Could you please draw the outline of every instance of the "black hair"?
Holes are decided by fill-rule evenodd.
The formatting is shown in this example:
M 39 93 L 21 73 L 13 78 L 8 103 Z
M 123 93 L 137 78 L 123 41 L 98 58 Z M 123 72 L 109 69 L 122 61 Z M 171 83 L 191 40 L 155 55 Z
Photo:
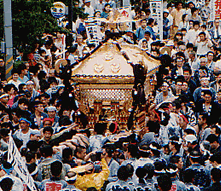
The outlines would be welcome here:
M 9 135 L 10 130 L 5 128 L 1 128 L 3 129 L 0 129 L 0 135 L 3 137 L 5 137 Z M 2 126 L 1 125 L 1 127 L 2 127 Z
M 11 191 L 13 184 L 14 183 L 12 179 L 8 177 L 4 178 L 3 178 L 0 183 L 0 188 L 1 186 L 2 191 Z
M 183 72 L 188 71 L 191 76 L 192 72 L 192 71 L 190 67 L 184 67 L 183 70 Z
M 120 166 L 117 173 L 118 179 L 121 180 L 126 181 L 128 178 L 128 172 L 127 167 L 123 165 L 124 166 Z
M 145 34 L 148 34 L 150 37 L 150 32 L 149 31 L 145 31 Z
M 111 123 L 109 127 L 109 130 L 112 134 L 114 132 L 115 128 L 115 123 Z M 118 125 L 117 123 L 117 127 L 118 129 Z
M 27 147 L 30 151 L 37 152 L 37 151 L 39 147 L 40 146 L 38 141 L 36 140 L 29 140 L 27 143 Z
M 201 32 L 200 31 L 199 36 L 202 35 L 206 36 L 206 33 L 205 32 Z
M 213 168 L 211 171 L 211 175 L 214 181 L 216 182 L 220 182 L 221 174 L 221 173 L 220 169 L 216 168 Z
M 3 88 L 5 93 L 8 93 L 13 87 L 15 91 L 16 89 L 17 91 L 17 89 L 14 84 L 8 84 L 3 87 L 5 88 Z
M 214 134 L 209 134 L 211 135 L 207 135 L 209 136 L 205 139 L 211 143 L 217 142 L 218 144 L 218 136 L 217 136 Z
M 158 171 L 165 170 L 166 166 L 166 164 L 162 161 L 158 160 L 154 162 L 155 171 L 156 170 Z
M 154 177 L 154 172 L 155 168 L 153 164 L 149 163 L 146 164 L 142 167 L 146 169 L 147 177 L 145 178 L 149 179 L 152 179 L 153 175 Z
M 62 163 L 60 161 L 56 161 L 52 163 L 51 164 L 51 172 L 52 176 L 53 176 L 57 177 L 60 176 L 60 175 L 62 171 Z
M 128 163 L 126 166 L 128 175 L 128 177 L 132 177 L 134 172 L 134 168 L 132 164 Z
M 169 162 L 173 164 L 178 163 L 181 157 L 177 155 L 174 155 L 170 157 Z
M 48 157 L 52 156 L 53 152 L 52 146 L 50 145 L 42 145 L 40 148 L 40 152 L 42 156 L 47 157 Z
M 185 170 L 183 174 L 183 178 L 185 183 L 192 183 L 195 175 L 193 170 L 192 169 L 188 169 L 186 170 Z
M 106 132 L 107 124 L 105 123 L 96 123 L 94 129 L 94 131 L 98 134 L 102 134 L 100 135 L 104 134 L 105 130 Z
M 68 161 L 70 156 L 74 155 L 73 154 L 73 150 L 71 148 L 67 147 L 68 148 L 64 148 L 62 152 L 62 157 L 64 161 Z
M 28 151 L 25 155 L 26 160 L 29 164 L 33 158 L 34 160 L 35 158 L 35 153 Z
M 136 158 L 138 155 L 138 146 L 137 145 L 129 144 L 128 147 L 128 151 L 132 157 L 132 158 Z
M 67 126 L 71 124 L 72 123 L 68 116 L 66 116 L 62 115 L 61 117 L 60 115 L 59 122 L 59 126 Z M 64 110 L 66 109 L 62 110 L 62 113 Z
M 45 128 L 44 126 L 43 133 L 46 133 L 44 132 L 49 131 L 52 135 L 53 133 L 53 128 L 50 126 L 46 126 Z
M 198 25 L 200 25 L 199 21 L 193 21 L 193 26 Z
M 206 94 L 211 96 L 212 98 L 212 92 L 209 90 L 203 90 L 204 95 L 206 95 Z
M 23 144 L 23 141 L 17 138 L 13 138 L 16 146 L 17 146 L 18 149 L 20 149 Z
M 169 191 L 170 190 L 172 186 L 172 182 L 170 177 L 166 174 L 162 174 L 164 175 L 160 175 L 157 179 L 158 185 L 161 189 L 163 191 Z
M 173 164 L 174 163 L 169 163 L 166 168 L 168 170 L 172 169 L 173 170 L 175 171 L 171 173 L 169 173 L 169 175 L 171 178 L 175 176 L 176 175 L 176 171 L 175 170 L 177 169 L 177 165 Z
M 188 129 L 188 128 L 183 131 L 186 133 L 188 134 L 186 135 L 191 135 L 189 134 L 195 135 L 195 131 L 192 129 Z
M 27 69 L 26 65 L 23 63 L 21 63 L 18 67 L 18 74 L 21 74 L 22 70 L 23 70 Z
M 11 70 L 11 75 L 12 75 L 16 73 L 18 74 L 18 72 L 19 74 L 18 69 L 14 68 Z
M 212 124 L 211 129 L 215 128 L 215 133 L 219 135 L 221 134 L 221 130 L 217 125 L 213 125 Z
M 23 92 L 24 85 L 25 86 L 27 85 L 23 83 L 22 83 L 20 84 L 19 84 L 18 88 L 19 92 Z
M 155 21 L 153 20 L 155 19 L 151 18 L 149 19 L 148 20 L 147 26 L 148 25 L 149 25 L 153 23 Z
M 184 22 L 185 17 L 189 14 L 183 14 L 182 17 L 182 21 Z
M 135 172 L 137 177 L 139 178 L 139 183 L 143 183 L 144 185 L 145 182 L 144 177 L 145 177 L 147 173 L 145 168 L 141 167 L 139 167 L 135 170 L 137 171 Z
M 192 14 L 199 9 L 195 7 L 194 7 L 192 8 L 191 9 L 191 14 Z
M 58 83 L 58 82 L 55 77 L 49 77 L 48 79 L 48 83 L 51 84 L 55 82 L 57 85 Z
M 88 187 L 86 191 L 96 191 L 98 190 L 94 187 L 89 187 L 89 189 Z
M 28 99 L 24 98 L 22 98 L 18 100 L 18 105 L 24 103 L 24 104 L 29 106 L 29 102 Z

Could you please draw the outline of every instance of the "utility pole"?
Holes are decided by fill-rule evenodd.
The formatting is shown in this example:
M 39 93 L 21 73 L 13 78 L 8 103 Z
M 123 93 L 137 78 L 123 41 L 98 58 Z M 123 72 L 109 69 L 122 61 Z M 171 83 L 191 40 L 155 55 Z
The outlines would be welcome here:
M 68 13 L 68 17 L 69 29 L 71 29 L 72 32 L 73 22 L 72 24 L 73 20 L 73 0 L 69 0 L 69 6 L 68 11 L 69 9 Z
M 6 58 L 5 63 L 6 79 L 12 78 L 11 77 L 11 71 L 13 68 L 13 49 L 12 32 L 12 21 L 11 0 L 4 0 L 4 34 L 6 46 Z
M 68 11 L 68 27 L 71 31 L 71 33 L 67 35 L 67 39 L 66 42 L 67 46 L 72 46 L 73 37 L 72 36 L 73 21 L 73 0 L 69 0 Z

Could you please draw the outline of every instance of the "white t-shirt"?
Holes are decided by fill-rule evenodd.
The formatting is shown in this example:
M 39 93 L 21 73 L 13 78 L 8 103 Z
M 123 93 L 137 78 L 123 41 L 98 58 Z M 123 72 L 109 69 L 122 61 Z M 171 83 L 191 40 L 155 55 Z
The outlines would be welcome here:
M 26 134 L 22 133 L 21 129 L 18 129 L 14 134 L 14 136 L 23 141 L 23 145 L 25 148 L 27 143 L 30 139 L 30 136 L 33 130 L 29 128 L 29 130 Z

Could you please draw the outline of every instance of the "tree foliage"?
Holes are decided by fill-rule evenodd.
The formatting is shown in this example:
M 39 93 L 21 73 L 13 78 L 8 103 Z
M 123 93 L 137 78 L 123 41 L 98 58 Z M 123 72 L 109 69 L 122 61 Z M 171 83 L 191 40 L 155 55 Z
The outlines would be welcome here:
M 13 43 L 14 47 L 19 48 L 23 51 L 31 50 L 33 45 L 35 44 L 36 40 L 40 40 L 44 33 L 53 33 L 51 32 L 62 30 L 57 24 L 57 20 L 52 16 L 50 10 L 53 5 L 54 0 L 12 0 L 12 21 L 13 39 Z M 4 33 L 3 0 L 0 0 L 0 34 L 0 38 L 3 38 Z M 77 13 L 75 9 L 75 14 Z

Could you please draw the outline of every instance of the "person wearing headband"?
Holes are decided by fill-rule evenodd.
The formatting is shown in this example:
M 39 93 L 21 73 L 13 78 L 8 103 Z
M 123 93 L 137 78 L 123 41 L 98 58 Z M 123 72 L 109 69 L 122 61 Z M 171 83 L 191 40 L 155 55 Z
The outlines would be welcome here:
M 65 180 L 67 183 L 68 184 L 66 188 L 61 190 L 62 191 L 66 191 L 69 190 L 67 191 L 71 190 L 80 191 L 80 190 L 76 188 L 74 184 L 75 184 L 77 178 L 77 174 L 74 172 L 68 172 L 66 176 L 65 175 Z
M 9 100 L 9 95 L 3 92 L 0 92 L 0 110 L 4 111 L 10 115 L 11 115 L 11 110 L 9 106 L 7 105 Z
M 161 89 L 162 91 L 156 95 L 154 102 L 156 105 L 157 105 L 163 102 L 164 101 L 171 99 L 175 98 L 174 97 L 174 96 L 171 92 L 170 90 L 169 92 L 169 85 L 165 80 L 162 84 Z
M 201 156 L 202 158 L 200 151 L 194 150 L 195 151 L 191 151 L 189 155 L 189 160 L 191 164 L 188 168 L 185 169 L 185 171 L 189 169 L 193 170 L 194 174 L 194 185 L 200 186 L 199 187 L 200 189 L 204 188 L 210 185 L 211 180 L 208 173 L 203 165 L 200 164 L 201 160 Z
M 8 178 L 12 179 L 13 182 L 12 191 L 17 190 L 15 191 L 24 190 L 24 187 L 22 182 L 20 178 L 16 177 L 13 173 L 13 166 L 8 162 L 3 161 L 1 165 L 1 169 L 0 173 L 4 175 L 0 177 L 0 182 L 6 178 Z
M 178 169 L 176 165 L 174 164 L 168 164 L 167 169 L 166 167 L 166 172 L 170 177 L 172 181 L 172 188 L 175 187 L 177 191 L 183 191 L 187 190 L 186 186 L 185 185 L 182 181 L 179 180 L 178 175 Z
M 33 129 L 30 128 L 31 124 L 30 120 L 26 118 L 22 117 L 21 119 L 20 117 L 19 124 L 19 129 L 14 133 L 14 137 L 15 137 L 23 141 L 23 145 L 25 148 L 27 143 L 30 139 L 30 135 L 32 134 Z

